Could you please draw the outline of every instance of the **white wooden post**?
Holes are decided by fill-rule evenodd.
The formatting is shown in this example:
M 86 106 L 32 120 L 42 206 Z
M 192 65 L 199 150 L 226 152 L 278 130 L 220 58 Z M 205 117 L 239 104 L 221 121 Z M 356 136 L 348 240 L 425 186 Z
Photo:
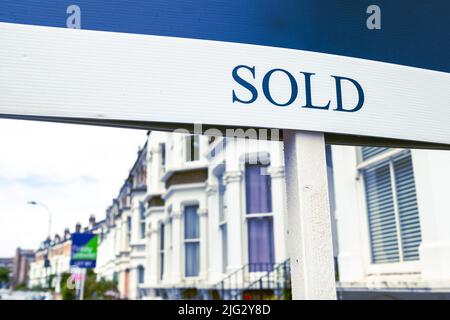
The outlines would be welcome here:
M 82 268 L 76 268 L 75 271 L 77 275 L 76 286 L 76 295 L 78 300 L 84 300 L 84 292 L 86 273 L 87 275 L 86 269 Z
M 294 299 L 336 299 L 336 291 L 333 254 L 332 237 L 325 152 L 324 133 L 284 130 L 284 147 L 288 218 L 287 243 L 291 264 L 292 294 Z

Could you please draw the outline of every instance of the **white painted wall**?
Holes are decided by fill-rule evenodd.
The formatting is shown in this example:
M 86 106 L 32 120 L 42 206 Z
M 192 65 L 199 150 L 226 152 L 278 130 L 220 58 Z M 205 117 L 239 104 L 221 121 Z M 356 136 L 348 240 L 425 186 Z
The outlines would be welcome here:
M 227 140 L 225 147 L 217 148 L 224 140 L 218 139 L 210 145 L 206 137 L 201 137 L 201 156 L 199 161 L 186 163 L 184 135 L 159 132 L 151 132 L 148 142 L 148 190 L 146 196 L 132 200 L 131 212 L 123 212 L 99 249 L 99 273 L 111 276 L 113 271 L 123 271 L 130 268 L 130 292 L 136 292 L 131 285 L 137 281 L 136 267 L 142 263 L 145 268 L 145 288 L 156 288 L 191 285 L 209 287 L 219 282 L 225 276 L 248 262 L 248 254 L 245 213 L 245 160 L 250 155 L 270 155 L 271 165 L 268 171 L 272 179 L 272 203 L 273 207 L 276 262 L 287 260 L 286 243 L 286 189 L 284 171 L 283 149 L 280 142 L 260 142 L 247 145 L 242 141 Z M 369 288 L 378 287 L 423 287 L 432 289 L 450 287 L 450 233 L 448 229 L 450 222 L 450 199 L 447 195 L 450 189 L 450 153 L 445 151 L 411 150 L 422 232 L 422 242 L 419 261 L 385 264 L 372 264 L 369 239 L 364 185 L 362 176 L 358 169 L 358 148 L 349 146 L 332 146 L 332 154 L 334 179 L 335 215 L 339 253 L 335 252 L 338 258 L 340 285 L 347 287 Z M 199 277 L 188 279 L 184 277 L 183 220 L 183 206 L 190 203 L 198 203 L 201 215 L 201 271 Z M 124 227 L 126 214 L 136 215 L 133 210 L 133 201 L 147 200 L 153 195 L 161 195 L 165 201 L 165 207 L 153 207 L 146 210 L 146 240 L 137 242 L 137 227 L 133 228 L 132 242 L 145 244 L 145 253 L 132 255 L 129 260 L 119 259 L 115 255 L 128 249 Z M 217 176 L 222 172 L 224 176 L 228 200 L 228 225 L 228 268 L 226 273 L 222 273 L 222 247 L 218 224 L 219 205 Z M 170 173 L 190 168 L 208 168 L 207 182 L 173 186 L 166 191 L 164 181 Z M 160 279 L 159 242 L 160 222 L 168 222 L 169 207 L 172 211 L 172 229 L 166 228 L 165 278 Z M 160 143 L 166 143 L 166 167 L 161 167 Z M 118 286 L 123 290 L 123 279 Z
M 422 234 L 422 243 L 420 247 L 421 272 L 422 280 L 429 282 L 434 286 L 450 285 L 450 177 L 450 151 L 442 151 L 412 150 L 412 154 L 418 201 Z
M 357 148 L 346 146 L 332 146 L 334 171 L 336 203 L 336 216 L 338 228 L 339 250 L 338 259 L 341 284 L 345 287 L 380 288 L 426 288 L 435 289 L 450 288 L 450 232 L 448 232 L 450 224 L 450 200 L 448 196 L 450 189 L 450 152 L 446 151 L 415 150 L 411 151 L 422 235 L 422 242 L 419 249 L 420 257 L 418 261 L 380 264 L 371 264 L 369 234 L 368 229 L 363 180 L 357 169 Z

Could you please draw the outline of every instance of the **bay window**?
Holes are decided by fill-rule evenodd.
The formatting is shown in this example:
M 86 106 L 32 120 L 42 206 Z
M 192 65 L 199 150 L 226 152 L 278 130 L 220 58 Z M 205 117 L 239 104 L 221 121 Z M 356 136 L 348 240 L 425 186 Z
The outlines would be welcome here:
M 195 277 L 199 275 L 200 265 L 200 237 L 198 207 L 197 205 L 192 205 L 184 207 L 184 246 L 185 268 L 185 277 Z
M 248 241 L 248 258 L 250 271 L 254 272 L 272 270 L 275 261 L 273 227 L 272 204 L 271 175 L 266 174 L 268 165 L 260 164 L 246 164 L 245 171 L 246 207 L 246 214 Z

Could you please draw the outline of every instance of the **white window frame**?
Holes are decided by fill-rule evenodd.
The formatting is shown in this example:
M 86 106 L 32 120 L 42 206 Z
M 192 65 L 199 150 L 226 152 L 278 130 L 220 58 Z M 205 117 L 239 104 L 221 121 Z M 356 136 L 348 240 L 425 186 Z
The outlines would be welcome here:
M 200 136 L 198 135 L 191 134 L 185 136 L 183 142 L 184 140 L 184 162 L 187 163 L 194 163 L 200 161 L 200 153 L 201 145 L 200 147 L 201 141 Z M 194 155 L 190 154 L 190 147 L 192 142 L 190 141 L 197 139 L 198 147 L 197 155 L 194 150 Z M 188 155 L 192 157 L 194 159 L 192 160 L 188 159 Z M 188 139 L 189 141 L 189 150 L 188 147 Z M 197 156 L 197 158 L 194 157 Z
M 403 253 L 401 250 L 400 255 L 401 258 L 399 262 L 385 263 L 372 263 L 372 251 L 370 237 L 370 229 L 368 219 L 368 212 L 367 201 L 365 191 L 364 170 L 370 166 L 375 165 L 381 162 L 389 159 L 390 166 L 391 182 L 392 183 L 394 172 L 392 167 L 393 163 L 392 159 L 404 153 L 410 152 L 410 149 L 402 149 L 394 148 L 376 155 L 366 160 L 362 160 L 361 147 L 357 147 L 357 180 L 359 180 L 360 199 L 363 209 L 361 213 L 363 216 L 363 222 L 365 235 L 364 239 L 365 243 L 364 249 L 365 247 L 364 257 L 367 276 L 374 275 L 416 274 L 420 273 L 420 256 L 419 260 L 411 261 L 402 261 Z M 395 199 L 394 204 L 397 227 L 397 237 L 399 244 L 399 251 L 401 247 L 401 235 L 398 228 L 399 210 Z M 394 184 L 392 184 L 392 189 L 395 190 L 395 176 L 394 178 Z M 396 190 L 393 195 L 393 198 L 397 198 Z
M 140 203 L 139 206 L 139 240 L 143 241 L 146 237 L 147 228 L 146 224 L 145 211 L 145 207 L 144 203 Z M 143 211 L 143 212 L 141 211 L 142 209 Z
M 245 257 L 244 262 L 245 260 L 248 265 L 249 261 L 249 248 L 248 241 L 249 237 L 248 228 L 248 220 L 253 218 L 264 217 L 271 217 L 272 219 L 274 237 L 273 241 L 274 247 L 274 261 L 276 264 L 276 242 L 277 240 L 275 234 L 275 228 L 274 226 L 275 222 L 275 218 L 273 212 L 273 197 L 272 180 L 271 183 L 271 191 L 269 195 L 271 198 L 271 212 L 261 213 L 247 213 L 247 199 L 246 186 L 247 188 L 246 181 L 246 165 L 249 163 L 246 161 L 242 161 L 242 173 L 243 178 L 242 179 L 243 184 L 242 185 L 242 193 L 244 217 L 244 226 L 243 230 L 244 238 Z M 267 166 L 268 171 L 272 164 L 270 162 Z M 271 181 L 272 179 L 271 175 L 270 177 Z M 260 154 L 257 155 L 260 156 Z
M 145 267 L 143 265 L 139 265 L 136 267 L 137 275 L 137 281 L 138 287 L 139 287 L 145 284 Z M 141 279 L 141 275 L 140 271 L 142 270 L 142 282 L 140 281 Z
M 182 257 L 181 261 L 182 273 L 184 278 L 189 280 L 193 280 L 200 279 L 201 271 L 202 273 L 201 266 L 201 237 L 200 235 L 202 231 L 201 228 L 199 211 L 200 209 L 200 203 L 196 201 L 188 202 L 183 203 L 181 210 L 182 214 L 180 223 L 181 221 L 182 229 L 181 227 L 182 246 Z M 185 208 L 192 206 L 197 206 L 197 215 L 199 215 L 199 233 L 198 238 L 194 238 L 188 239 L 185 238 L 185 225 L 184 221 L 185 217 Z M 199 266 L 199 271 L 197 276 L 186 276 L 186 243 L 198 243 L 199 249 L 199 262 L 198 268 Z
M 222 260 L 221 270 L 222 274 L 226 274 L 229 265 L 229 261 L 228 246 L 229 248 L 228 239 L 228 227 L 227 223 L 228 217 L 228 200 L 226 194 L 226 184 L 223 177 L 223 173 L 216 179 L 220 182 L 218 184 L 219 206 L 218 225 L 219 231 L 221 235 L 221 262 Z M 226 230 L 226 248 L 224 248 L 224 244 L 223 240 L 224 238 L 223 233 L 224 227 Z M 226 256 L 226 263 L 225 265 L 224 256 Z
M 133 223 L 132 218 L 130 215 L 127 215 L 126 219 L 127 237 L 127 245 L 130 245 L 132 238 L 132 227 Z
M 159 234 L 158 245 L 159 243 L 158 250 L 158 259 L 159 263 L 158 268 L 158 281 L 161 282 L 163 281 L 165 273 L 167 272 L 166 259 L 166 250 L 167 242 L 166 235 L 164 234 L 166 231 L 166 227 L 164 223 L 160 223 L 159 226 Z M 162 240 L 161 242 L 162 237 L 164 237 L 163 239 L 164 245 L 162 245 Z
M 165 172 L 165 168 L 167 164 L 167 148 L 166 143 L 162 142 L 159 143 L 160 159 L 159 164 L 163 172 L 164 170 Z M 164 158 L 163 156 L 164 154 Z

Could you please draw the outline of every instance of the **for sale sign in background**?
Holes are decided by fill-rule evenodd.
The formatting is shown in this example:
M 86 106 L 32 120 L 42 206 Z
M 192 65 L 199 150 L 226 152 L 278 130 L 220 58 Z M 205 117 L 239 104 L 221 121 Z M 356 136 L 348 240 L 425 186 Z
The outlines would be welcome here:
M 71 263 L 70 261 L 70 266 L 75 266 L 81 268 L 95 268 L 96 264 L 98 243 L 98 235 L 94 234 L 86 233 L 73 233 L 72 236 Z

